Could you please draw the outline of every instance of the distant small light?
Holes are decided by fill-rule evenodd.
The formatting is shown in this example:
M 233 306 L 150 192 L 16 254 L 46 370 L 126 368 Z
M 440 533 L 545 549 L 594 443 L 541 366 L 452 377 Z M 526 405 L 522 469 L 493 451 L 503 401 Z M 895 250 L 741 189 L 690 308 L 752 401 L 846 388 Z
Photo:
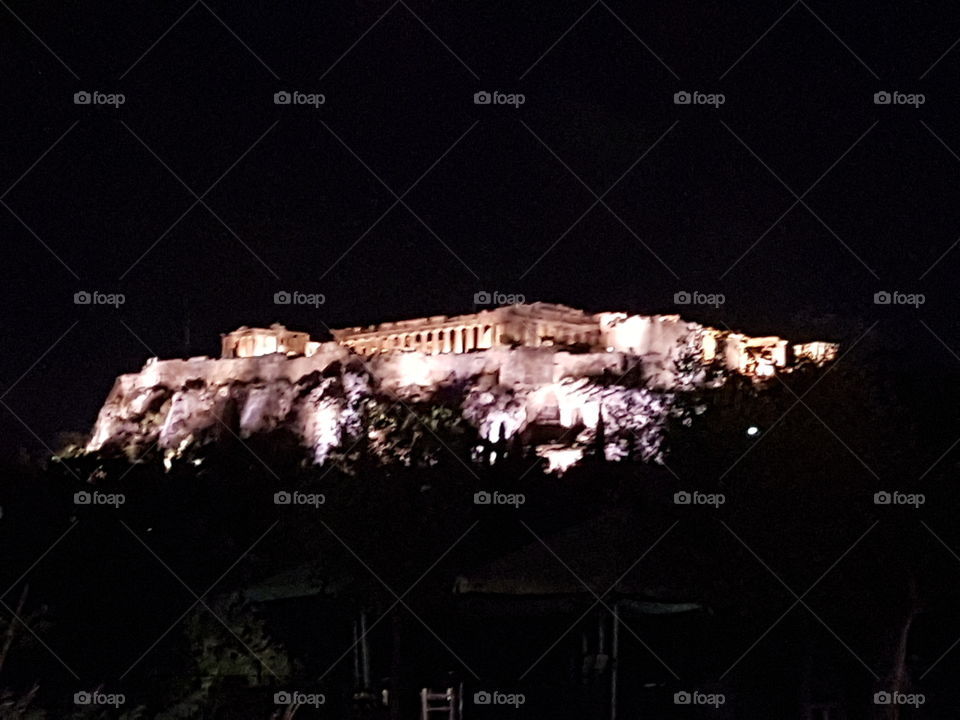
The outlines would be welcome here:
M 751 425 L 746 430 L 747 435 L 753 437 L 758 435 L 760 431 L 757 426 Z

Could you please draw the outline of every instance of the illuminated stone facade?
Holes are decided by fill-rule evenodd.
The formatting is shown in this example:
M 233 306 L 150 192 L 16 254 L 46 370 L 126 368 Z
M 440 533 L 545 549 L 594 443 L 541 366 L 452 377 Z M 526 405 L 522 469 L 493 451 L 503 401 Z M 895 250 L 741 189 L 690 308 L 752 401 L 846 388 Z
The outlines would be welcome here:
M 331 331 L 336 341 L 360 355 L 367 357 L 395 351 L 417 351 L 425 354 L 462 353 L 499 347 L 584 346 L 592 348 L 599 343 L 600 331 L 596 318 L 581 311 L 561 305 L 544 303 L 535 303 L 528 305 L 514 305 L 457 316 L 435 316 L 426 318 L 388 322 L 366 327 L 355 327 Z
M 251 328 L 244 326 L 228 334 L 222 336 L 221 358 L 241 358 L 256 357 L 278 353 L 292 356 L 299 355 L 310 356 L 318 349 L 319 343 L 311 341 L 308 333 L 288 330 L 285 326 L 276 323 L 267 328 Z
M 727 370 L 762 379 L 803 359 L 819 364 L 836 358 L 837 345 L 820 341 L 794 345 L 776 336 L 752 337 L 736 332 L 726 332 L 683 320 L 679 315 L 630 315 L 620 312 L 607 312 L 591 315 L 568 306 L 546 303 L 500 307 L 466 315 L 448 316 L 444 315 L 332 330 L 336 344 L 366 359 L 384 362 L 398 354 L 413 353 L 423 356 L 455 355 L 512 348 L 545 348 L 576 353 L 614 353 L 635 357 L 653 383 L 662 386 L 671 382 L 674 361 L 682 350 L 693 351 L 704 363 L 717 362 Z M 322 346 L 304 332 L 291 331 L 276 323 L 269 328 L 241 328 L 222 336 L 222 358 L 251 358 L 277 354 L 310 357 Z M 417 375 L 430 376 L 429 367 L 418 368 Z M 442 363 L 435 369 L 446 372 L 447 368 Z
M 798 360 L 807 360 L 819 364 L 835 360 L 839 349 L 837 344 L 820 341 L 814 341 L 809 343 L 793 345 L 794 358 Z
M 821 363 L 835 358 L 836 344 L 820 342 L 789 346 L 788 341 L 775 336 L 753 337 L 734 332 L 727 332 L 685 321 L 678 315 L 630 315 L 620 312 L 608 312 L 591 315 L 571 307 L 547 303 L 499 307 L 467 315 L 427 317 L 331 331 L 336 342 L 367 359 L 393 353 L 413 352 L 428 355 L 459 354 L 504 347 L 553 348 L 584 352 L 617 352 L 642 358 L 653 379 L 664 383 L 672 371 L 672 362 L 683 347 L 699 354 L 704 363 L 716 361 L 729 370 L 756 377 L 767 377 L 801 359 Z

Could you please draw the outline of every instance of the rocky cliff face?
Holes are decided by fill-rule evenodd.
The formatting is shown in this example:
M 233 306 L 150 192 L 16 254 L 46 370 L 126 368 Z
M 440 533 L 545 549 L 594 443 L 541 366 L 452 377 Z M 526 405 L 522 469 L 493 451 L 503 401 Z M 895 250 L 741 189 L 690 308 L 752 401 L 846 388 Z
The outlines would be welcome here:
M 480 437 L 492 443 L 510 439 L 535 427 L 556 429 L 554 441 L 537 449 L 545 457 L 557 452 L 574 461 L 601 433 L 607 456 L 610 460 L 632 455 L 645 459 L 657 459 L 673 395 L 667 392 L 618 384 L 631 359 L 615 353 L 573 354 L 549 350 L 501 349 L 452 356 L 425 356 L 419 353 L 398 353 L 366 361 L 331 342 L 310 358 L 278 355 L 235 359 L 150 360 L 140 373 L 120 376 L 99 414 L 87 451 L 93 453 L 123 452 L 135 458 L 157 446 L 168 458 L 178 456 L 191 447 L 233 436 L 241 439 L 282 429 L 299 439 L 316 464 L 324 464 L 334 449 L 352 446 L 369 433 L 367 412 L 373 401 L 408 408 L 410 403 L 429 401 L 442 391 L 447 402 L 453 397 L 464 420 L 476 429 Z

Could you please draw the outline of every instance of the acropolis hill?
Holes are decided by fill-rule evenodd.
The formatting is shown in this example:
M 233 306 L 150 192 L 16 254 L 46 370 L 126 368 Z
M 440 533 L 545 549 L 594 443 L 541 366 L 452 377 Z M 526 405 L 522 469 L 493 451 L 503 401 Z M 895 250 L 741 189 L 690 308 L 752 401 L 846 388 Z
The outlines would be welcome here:
M 337 448 L 354 441 L 364 433 L 366 401 L 377 396 L 404 403 L 428 401 L 439 388 L 457 389 L 462 416 L 490 443 L 529 435 L 534 428 L 555 430 L 556 441 L 535 449 L 559 467 L 579 457 L 602 425 L 608 459 L 634 455 L 657 458 L 665 420 L 676 394 L 705 382 L 716 373 L 739 373 L 760 382 L 801 362 L 823 363 L 834 359 L 838 346 L 822 341 L 792 345 L 777 336 L 753 337 L 686 322 L 677 315 L 642 316 L 616 312 L 591 314 L 559 304 L 536 303 L 500 307 L 460 316 L 438 316 L 333 330 L 333 342 L 318 342 L 276 323 L 269 328 L 241 328 L 222 336 L 221 358 L 150 359 L 139 373 L 119 376 L 100 412 L 87 448 L 90 453 L 122 450 L 132 454 L 156 444 L 171 458 L 191 446 L 212 440 L 224 428 L 242 438 L 280 428 L 292 431 L 320 464 Z

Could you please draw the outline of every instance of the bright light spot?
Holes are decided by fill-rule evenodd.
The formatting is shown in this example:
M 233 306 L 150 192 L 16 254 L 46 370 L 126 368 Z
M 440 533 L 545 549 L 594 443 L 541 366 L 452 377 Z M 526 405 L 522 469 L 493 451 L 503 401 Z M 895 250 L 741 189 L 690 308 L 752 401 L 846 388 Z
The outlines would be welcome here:
M 775 373 L 775 366 L 767 362 L 760 362 L 756 367 L 756 375 L 759 377 L 772 377 Z
M 536 454 L 548 460 L 548 465 L 547 472 L 562 475 L 563 473 L 582 459 L 584 451 L 582 447 L 566 447 L 554 445 L 537 447 Z
M 398 368 L 399 382 L 401 386 L 417 385 L 425 387 L 432 385 L 431 380 L 430 371 L 431 363 L 422 354 L 404 353 L 398 359 Z
M 757 426 L 752 425 L 748 427 L 746 431 L 747 435 L 753 437 L 758 435 L 760 431 Z

